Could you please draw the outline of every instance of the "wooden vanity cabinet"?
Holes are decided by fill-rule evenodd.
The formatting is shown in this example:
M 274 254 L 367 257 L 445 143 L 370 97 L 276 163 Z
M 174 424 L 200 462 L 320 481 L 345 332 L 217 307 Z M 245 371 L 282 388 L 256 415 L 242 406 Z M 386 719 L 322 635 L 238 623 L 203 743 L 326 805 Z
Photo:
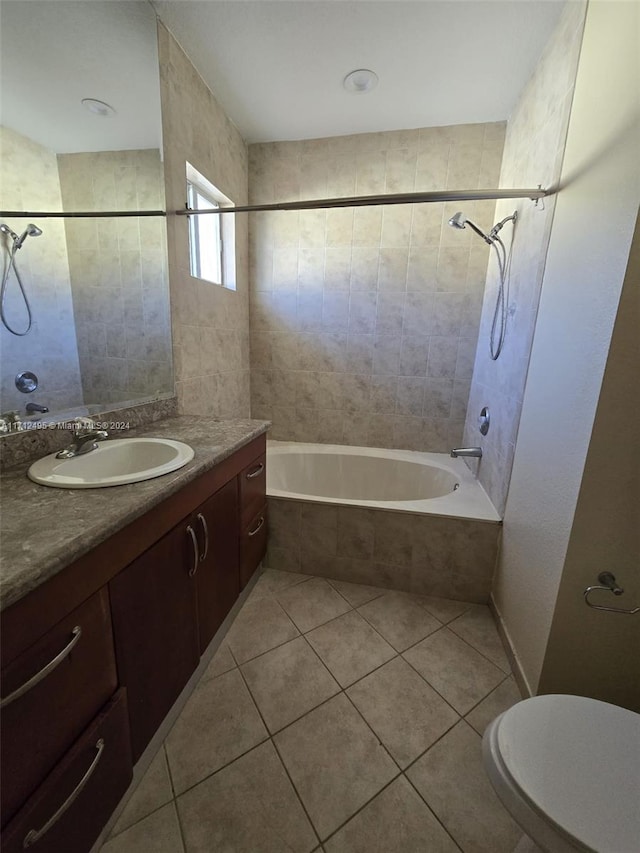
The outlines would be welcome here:
M 240 557 L 240 589 L 244 588 L 252 576 L 263 557 L 266 550 L 267 523 L 266 482 L 266 452 L 264 451 L 240 472 L 239 481 L 241 510 Z

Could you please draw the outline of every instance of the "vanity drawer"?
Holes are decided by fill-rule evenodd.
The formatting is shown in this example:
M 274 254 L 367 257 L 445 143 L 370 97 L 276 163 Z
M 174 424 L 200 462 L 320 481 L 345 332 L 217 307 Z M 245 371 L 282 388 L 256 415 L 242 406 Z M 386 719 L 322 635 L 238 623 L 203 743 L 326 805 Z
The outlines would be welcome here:
M 129 785 L 132 775 L 132 764 L 125 690 L 121 688 L 90 725 L 3 831 L 1 847 L 2 853 L 19 853 L 32 847 L 39 853 L 87 853 Z
M 266 502 L 259 511 L 242 530 L 240 545 L 240 587 L 244 588 L 254 573 L 265 553 L 266 549 L 268 522 Z
M 239 476 L 240 486 L 241 527 L 244 528 L 260 510 L 265 501 L 266 491 L 266 453 L 263 453 L 241 471 Z
M 68 615 L 2 670 L 2 742 L 0 746 L 0 766 L 3 783 L 1 790 L 2 826 L 12 816 L 76 739 L 116 689 L 117 679 L 108 594 L 104 587 Z

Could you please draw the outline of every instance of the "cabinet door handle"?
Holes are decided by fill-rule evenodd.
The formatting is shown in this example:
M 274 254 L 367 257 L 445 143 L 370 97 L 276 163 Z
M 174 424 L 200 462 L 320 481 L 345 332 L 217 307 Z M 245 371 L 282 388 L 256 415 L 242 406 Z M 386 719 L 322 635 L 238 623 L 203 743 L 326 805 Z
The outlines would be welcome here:
M 0 701 L 0 708 L 4 708 L 26 693 L 51 673 L 70 653 L 79 640 L 82 634 L 82 630 L 80 626 L 75 626 L 71 631 L 72 638 L 65 648 L 38 672 L 17 689 Z
M 27 849 L 36 843 L 40 838 L 46 834 L 49 830 L 63 815 L 74 802 L 85 786 L 94 772 L 101 758 L 105 745 L 103 738 L 100 738 L 95 745 L 97 753 L 88 769 L 73 791 L 46 823 L 38 830 L 33 829 L 28 832 L 23 841 L 23 849 Z
M 265 467 L 263 463 L 259 463 L 257 467 L 252 471 L 246 474 L 246 479 L 253 479 L 261 474 Z
M 260 531 L 263 526 L 265 522 L 265 520 L 264 516 L 260 518 L 258 523 L 254 530 L 248 532 L 248 536 L 250 537 L 254 536 Z
M 203 553 L 199 556 L 200 563 L 207 558 L 209 547 L 209 537 L 208 526 L 205 518 L 202 513 L 198 513 L 197 516 L 202 528 L 204 537 L 204 549 Z
M 192 567 L 189 571 L 189 577 L 193 577 L 196 573 L 200 557 L 199 556 L 199 548 L 197 538 L 194 530 L 192 526 L 188 525 L 186 529 L 190 536 L 193 548 L 193 563 Z

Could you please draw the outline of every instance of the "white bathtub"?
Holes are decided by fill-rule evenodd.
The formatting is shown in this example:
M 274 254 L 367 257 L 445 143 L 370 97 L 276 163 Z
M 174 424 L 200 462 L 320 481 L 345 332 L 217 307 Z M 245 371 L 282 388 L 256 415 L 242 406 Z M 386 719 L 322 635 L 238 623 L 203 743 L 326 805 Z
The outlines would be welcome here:
M 462 459 L 454 459 L 445 454 L 357 447 L 268 441 L 267 492 L 269 497 L 315 502 L 376 508 L 397 511 L 493 522 L 500 522 L 500 517 L 481 485 L 472 474 Z

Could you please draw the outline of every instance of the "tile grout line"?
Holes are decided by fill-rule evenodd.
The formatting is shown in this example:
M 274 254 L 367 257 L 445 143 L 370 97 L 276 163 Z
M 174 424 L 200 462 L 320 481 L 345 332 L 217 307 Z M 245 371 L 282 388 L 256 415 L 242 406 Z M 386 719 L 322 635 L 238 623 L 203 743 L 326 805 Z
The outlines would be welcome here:
M 273 737 L 258 705 L 251 692 L 250 687 L 240 667 L 238 667 L 242 679 L 253 703 L 269 735 L 268 740 L 272 745 L 281 765 L 306 816 L 319 844 L 321 844 L 321 840 L 315 826 L 308 812 L 300 794 L 278 749 Z
M 434 817 L 437 822 L 452 841 L 456 848 L 464 853 L 463 848 L 459 845 L 457 841 L 440 818 L 420 792 L 407 775 L 403 773 L 404 777 L 412 788 Z

